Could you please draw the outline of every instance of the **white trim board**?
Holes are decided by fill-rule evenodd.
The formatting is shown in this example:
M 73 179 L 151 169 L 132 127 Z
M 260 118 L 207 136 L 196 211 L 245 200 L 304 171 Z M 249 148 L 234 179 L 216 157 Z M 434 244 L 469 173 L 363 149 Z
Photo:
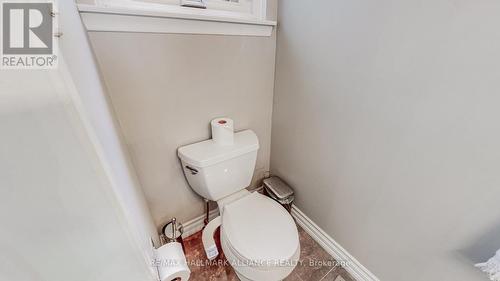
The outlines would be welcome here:
M 84 4 L 78 4 L 77 6 L 80 13 L 91 13 L 110 14 L 136 16 L 168 18 L 174 18 L 191 20 L 210 21 L 257 25 L 276 26 L 278 22 L 269 20 L 257 18 L 253 16 L 230 12 L 220 11 L 208 9 L 196 9 L 164 5 L 160 5 L 164 8 L 151 8 L 149 9 L 136 7 L 118 6 L 113 7 L 109 6 L 103 6 Z
M 82 5 L 78 5 L 83 23 L 88 31 L 105 32 L 159 33 L 184 34 L 238 35 L 243 36 L 271 36 L 274 27 L 276 22 L 264 20 L 249 19 L 199 15 L 183 14 L 123 9 L 104 8 L 80 4 Z
M 197 232 L 202 230 L 204 226 L 204 220 L 206 216 L 206 214 L 197 217 L 185 223 L 183 223 L 183 227 L 184 231 L 182 237 L 185 238 L 194 234 Z M 217 208 L 210 210 L 209 217 L 211 219 L 212 219 L 217 216 L 218 216 L 219 213 L 218 208 Z
M 303 228 L 322 248 L 338 261 L 347 261 L 350 263 L 345 268 L 356 281 L 381 281 L 350 254 L 339 244 L 309 218 L 299 209 L 294 204 L 292 207 L 292 215 L 296 220 L 297 224 Z

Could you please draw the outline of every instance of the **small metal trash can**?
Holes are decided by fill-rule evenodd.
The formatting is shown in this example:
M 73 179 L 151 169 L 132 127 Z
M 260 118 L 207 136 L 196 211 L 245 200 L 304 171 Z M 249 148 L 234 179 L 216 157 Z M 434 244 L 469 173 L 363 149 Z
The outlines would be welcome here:
M 276 201 L 280 204 L 289 212 L 291 212 L 291 207 L 294 200 L 294 192 L 292 188 L 284 182 L 277 176 L 273 176 L 263 180 L 265 194 Z

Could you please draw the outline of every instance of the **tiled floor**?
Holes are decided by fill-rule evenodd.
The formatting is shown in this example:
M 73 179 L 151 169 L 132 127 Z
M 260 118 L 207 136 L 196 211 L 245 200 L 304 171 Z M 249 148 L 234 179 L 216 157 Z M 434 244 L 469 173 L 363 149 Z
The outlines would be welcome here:
M 291 281 L 355 281 L 344 268 L 340 267 L 331 256 L 322 249 L 304 230 L 299 227 L 299 233 L 301 249 L 300 261 L 290 276 L 284 280 Z M 235 281 L 239 280 L 231 266 L 227 264 L 223 253 L 220 254 L 216 261 L 208 263 L 204 251 L 201 239 L 201 231 L 184 240 L 187 260 L 192 271 L 190 279 L 194 281 L 207 280 Z M 222 252 L 220 246 L 218 251 Z

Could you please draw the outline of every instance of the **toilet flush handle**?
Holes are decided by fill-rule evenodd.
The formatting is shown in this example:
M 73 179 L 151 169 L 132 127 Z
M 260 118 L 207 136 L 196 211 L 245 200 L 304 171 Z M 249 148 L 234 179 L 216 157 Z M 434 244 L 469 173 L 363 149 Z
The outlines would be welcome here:
M 193 168 L 189 166 L 186 166 L 184 167 L 190 171 L 192 175 L 196 175 L 198 172 L 198 170 Z

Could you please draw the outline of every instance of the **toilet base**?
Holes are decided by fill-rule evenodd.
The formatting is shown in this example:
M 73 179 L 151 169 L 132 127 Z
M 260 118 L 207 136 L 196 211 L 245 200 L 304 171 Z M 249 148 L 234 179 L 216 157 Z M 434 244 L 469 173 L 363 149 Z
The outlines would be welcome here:
M 235 270 L 235 272 L 237 276 L 240 281 L 255 281 L 257 280 L 252 280 L 245 277 L 241 275 L 237 272 Z M 277 281 L 281 281 L 283 280 L 279 280 Z
M 236 277 L 237 275 L 239 280 L 240 278 L 240 281 L 255 281 L 257 280 L 252 280 L 247 278 L 244 276 L 240 274 L 235 270 L 234 272 L 236 273 Z M 282 280 L 277 280 L 280 281 L 284 281 Z
M 236 277 L 237 275 L 239 280 L 240 278 L 240 281 L 255 281 L 257 280 L 252 280 L 247 278 L 244 276 L 240 274 L 235 270 L 234 272 L 236 273 Z M 280 281 L 284 281 L 282 280 L 277 280 Z
M 238 266 L 245 263 L 243 261 L 238 259 L 231 249 L 231 247 L 227 244 L 228 242 L 226 237 L 224 233 L 224 229 L 221 229 L 221 244 L 224 254 L 234 270 L 239 279 L 243 281 L 281 281 L 288 276 L 289 276 L 295 267 L 300 255 L 300 244 L 294 255 L 290 260 L 294 265 L 285 267 L 286 266 L 277 267 L 270 269 L 264 270 L 247 266 Z
M 252 280 L 251 280 L 241 275 L 237 272 L 235 271 L 236 274 L 240 281 L 254 281 Z

